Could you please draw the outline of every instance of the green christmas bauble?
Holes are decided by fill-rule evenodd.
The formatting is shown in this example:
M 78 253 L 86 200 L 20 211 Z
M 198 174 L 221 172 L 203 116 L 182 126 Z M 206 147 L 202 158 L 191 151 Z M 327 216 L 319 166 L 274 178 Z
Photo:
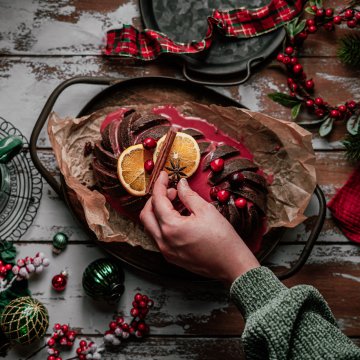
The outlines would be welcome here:
M 91 263 L 85 270 L 83 274 L 82 285 L 87 295 L 96 300 L 117 301 L 119 300 L 124 291 L 124 273 L 117 261 L 111 259 L 103 258 L 104 259 L 99 259 Z
M 53 247 L 53 252 L 57 254 L 58 254 L 63 251 L 66 247 L 68 243 L 68 236 L 65 234 L 61 232 L 59 232 L 54 235 L 52 243 Z
M 46 333 L 49 323 L 49 318 L 47 310 L 44 305 L 37 300 L 29 296 L 24 297 L 20 297 L 13 300 L 6 306 L 1 316 L 1 328 L 7 338 L 12 342 L 16 342 L 22 344 L 29 344 L 43 337 Z

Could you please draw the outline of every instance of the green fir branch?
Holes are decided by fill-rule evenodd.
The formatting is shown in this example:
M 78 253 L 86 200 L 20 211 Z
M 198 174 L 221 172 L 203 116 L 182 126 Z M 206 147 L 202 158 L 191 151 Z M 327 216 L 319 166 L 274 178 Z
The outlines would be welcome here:
M 353 135 L 350 134 L 346 136 L 345 140 L 342 142 L 346 149 L 346 158 L 350 161 L 355 162 L 360 161 L 360 130 L 357 134 Z
M 356 67 L 360 67 L 360 36 L 357 34 L 351 34 L 353 35 L 348 35 L 340 39 L 339 46 L 337 54 L 340 59 L 344 64 L 349 65 Z

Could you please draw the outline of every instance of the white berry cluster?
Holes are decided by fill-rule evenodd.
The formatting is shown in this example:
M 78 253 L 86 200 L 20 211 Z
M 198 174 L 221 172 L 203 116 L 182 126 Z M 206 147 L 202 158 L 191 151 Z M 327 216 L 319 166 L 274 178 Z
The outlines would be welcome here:
M 116 346 L 120 345 L 121 341 L 121 339 L 125 339 L 129 338 L 130 334 L 128 331 L 124 331 L 121 327 L 117 327 L 114 331 L 113 333 L 109 333 L 105 334 L 104 339 L 105 344 L 109 345 Z
M 79 357 L 78 355 L 79 359 L 86 357 L 84 358 L 87 360 L 100 360 L 102 357 L 101 352 L 105 351 L 104 350 L 101 346 L 99 348 L 97 344 L 90 342 L 87 345 L 85 341 L 80 342 L 82 343 L 80 347 L 81 351 L 78 351 Z
M 47 267 L 50 263 L 49 259 L 45 257 L 44 253 L 40 252 L 33 258 L 27 256 L 26 258 L 17 260 L 17 264 L 12 267 L 12 271 L 15 276 L 16 274 L 16 280 L 28 279 L 31 273 L 41 273 L 45 267 Z

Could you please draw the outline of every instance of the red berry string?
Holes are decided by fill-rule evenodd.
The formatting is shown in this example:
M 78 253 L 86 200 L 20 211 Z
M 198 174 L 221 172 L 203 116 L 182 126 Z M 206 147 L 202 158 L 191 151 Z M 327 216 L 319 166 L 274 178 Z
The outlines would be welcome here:
M 332 128 L 334 121 L 340 120 L 345 121 L 349 119 L 354 115 L 358 115 L 360 108 L 360 103 L 353 100 L 349 100 L 343 104 L 335 106 L 328 103 L 321 97 L 314 97 L 313 93 L 315 86 L 314 80 L 308 78 L 302 66 L 299 61 L 298 54 L 308 36 L 317 32 L 321 27 L 328 31 L 335 31 L 335 25 L 339 25 L 345 23 L 350 29 L 360 25 L 360 11 L 354 8 L 349 7 L 342 10 L 335 14 L 334 9 L 330 8 L 318 7 L 311 2 L 311 6 L 305 10 L 313 15 L 312 17 L 299 23 L 298 19 L 291 25 L 287 29 L 287 36 L 284 48 L 277 56 L 277 61 L 285 65 L 288 73 L 287 83 L 291 97 L 285 105 L 285 99 L 273 96 L 278 94 L 269 94 L 272 99 L 282 104 L 293 108 L 292 115 L 295 120 L 302 105 L 310 112 L 314 114 L 319 120 L 312 123 L 323 123 L 320 129 L 320 135 L 324 136 L 329 134 Z

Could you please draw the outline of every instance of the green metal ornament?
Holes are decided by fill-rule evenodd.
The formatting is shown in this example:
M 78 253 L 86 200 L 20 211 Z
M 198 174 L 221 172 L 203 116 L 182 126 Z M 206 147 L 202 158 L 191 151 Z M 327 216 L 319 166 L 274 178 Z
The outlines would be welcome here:
M 5 308 L 1 316 L 1 328 L 7 338 L 12 342 L 23 344 L 29 344 L 43 337 L 46 333 L 49 323 L 49 318 L 47 310 L 44 305 L 37 300 L 29 296 L 22 297 L 12 300 Z
M 117 261 L 111 259 L 103 258 L 104 259 L 99 259 L 91 263 L 85 270 L 83 274 L 82 285 L 87 295 L 96 300 L 104 300 L 113 302 L 119 300 L 124 291 L 124 273 Z
M 59 232 L 54 235 L 52 243 L 53 246 L 52 251 L 56 254 L 58 254 L 62 252 L 66 247 L 68 243 L 68 236 L 65 234 L 61 232 Z

